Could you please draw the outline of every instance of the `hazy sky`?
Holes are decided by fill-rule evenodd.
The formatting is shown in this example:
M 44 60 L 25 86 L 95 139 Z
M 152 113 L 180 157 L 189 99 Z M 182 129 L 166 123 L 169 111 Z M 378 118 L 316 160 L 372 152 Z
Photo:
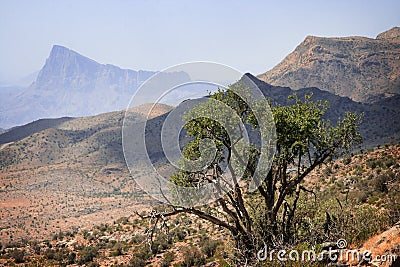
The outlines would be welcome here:
M 307 35 L 328 36 L 340 36 L 357 35 L 374 37 L 379 33 L 400 24 L 400 0 L 390 1 L 269 1 L 177 1 L 173 0 L 125 1 L 36 1 L 0 0 L 0 81 L 9 80 L 27 75 L 41 68 L 50 51 L 53 44 L 63 45 L 99 62 L 113 64 L 123 68 L 153 70 L 160 70 L 179 63 L 197 60 L 206 61 L 213 61 L 229 65 L 242 71 L 258 74 L 270 69 L 295 48 Z

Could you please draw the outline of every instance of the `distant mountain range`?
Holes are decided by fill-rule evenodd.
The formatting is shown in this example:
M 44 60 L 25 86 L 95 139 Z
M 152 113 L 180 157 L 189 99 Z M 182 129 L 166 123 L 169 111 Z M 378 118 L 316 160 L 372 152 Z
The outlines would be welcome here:
M 308 87 L 315 87 L 342 96 L 346 96 L 357 102 L 372 102 L 395 95 L 400 93 L 400 27 L 395 27 L 380 34 L 374 39 L 363 37 L 351 37 L 329 38 L 309 36 L 290 54 L 272 69 L 263 74 L 258 75 L 258 78 L 270 84 L 298 89 Z
M 295 93 L 301 98 L 307 94 L 313 93 L 313 100 L 327 100 L 330 105 L 325 117 L 333 123 L 344 116 L 346 111 L 355 112 L 359 114 L 364 113 L 364 118 L 360 127 L 365 146 L 370 146 L 392 142 L 400 142 L 400 108 L 398 104 L 400 99 L 398 95 L 373 103 L 361 103 L 353 101 L 347 97 L 343 97 L 315 88 L 303 88 L 296 91 L 286 87 L 273 86 L 262 81 L 250 74 L 246 74 L 241 81 L 251 87 L 255 84 L 267 98 L 271 99 L 272 103 L 283 105 L 291 104 L 288 96 Z M 106 137 L 98 143 L 85 144 L 88 140 L 93 143 L 92 136 L 102 136 L 101 132 L 113 131 L 109 137 L 121 144 L 121 129 L 124 111 L 117 111 L 89 117 L 73 118 L 65 117 L 57 119 L 41 119 L 22 126 L 12 128 L 0 135 L 0 145 L 13 142 L 12 147 L 16 146 L 20 143 L 29 143 L 28 147 L 34 148 L 37 144 L 29 140 L 36 139 L 36 134 L 40 132 L 46 137 L 46 132 L 60 131 L 64 133 L 46 138 L 51 143 L 63 142 L 65 150 L 70 146 L 76 146 L 77 142 L 84 143 L 83 147 L 91 148 L 98 147 L 105 149 L 110 146 L 104 145 L 110 142 Z M 174 107 L 158 104 L 150 117 L 146 129 L 150 134 L 146 134 L 151 140 L 149 150 L 163 158 L 162 148 L 160 143 L 161 127 L 169 112 Z M 134 115 L 133 122 L 142 123 L 146 120 L 145 116 L 151 105 L 143 105 L 131 109 L 130 113 Z M 112 146 L 120 154 L 119 163 L 123 162 L 122 147 Z M 73 155 L 91 153 L 90 151 L 78 150 Z M 194 103 L 203 100 L 189 100 L 182 103 L 187 106 L 189 101 Z M 63 138 L 68 131 L 69 141 L 57 139 Z M 47 157 L 46 154 L 35 154 L 39 157 Z M 81 136 L 78 142 L 74 135 Z M 6 148 L 0 154 L 6 153 Z M 4 163 L 7 157 L 3 157 Z M 108 153 L 104 150 L 103 155 Z
M 44 66 L 39 72 L 35 81 L 27 88 L 11 86 L 0 88 L 0 128 L 9 128 L 43 118 L 54 118 L 68 116 L 72 117 L 96 115 L 101 113 L 125 109 L 136 90 L 144 81 L 157 72 L 151 71 L 137 71 L 124 69 L 108 64 L 100 64 L 74 51 L 62 46 L 54 45 Z M 177 78 L 184 81 L 188 79 L 187 75 L 183 73 L 176 73 Z
M 91 116 L 102 113 L 125 109 L 139 86 L 147 79 L 157 72 L 151 71 L 137 71 L 120 68 L 112 65 L 99 63 L 63 46 L 54 45 L 46 62 L 39 72 L 35 81 L 28 87 L 18 86 L 0 87 L 0 128 L 8 128 L 28 123 L 38 119 L 49 118 Z M 400 28 L 396 27 L 378 35 L 376 39 L 361 37 L 326 38 L 309 36 L 290 54 L 274 68 L 257 77 L 272 85 L 288 87 L 297 90 L 302 88 L 313 87 L 360 102 L 370 103 L 400 94 Z M 175 73 L 174 79 L 184 82 L 190 81 L 190 77 L 185 73 Z M 175 95 L 189 95 L 193 88 L 188 88 L 180 92 L 176 92 L 168 97 L 178 99 Z M 148 103 L 144 98 L 139 104 Z

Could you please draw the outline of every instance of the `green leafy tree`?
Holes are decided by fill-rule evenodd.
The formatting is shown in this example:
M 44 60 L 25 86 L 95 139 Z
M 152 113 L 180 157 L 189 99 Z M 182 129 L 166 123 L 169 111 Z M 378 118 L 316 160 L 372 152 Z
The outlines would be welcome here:
M 293 104 L 286 106 L 271 103 L 276 132 L 276 148 L 271 168 L 265 168 L 261 183 L 256 183 L 257 189 L 251 193 L 247 189 L 254 181 L 257 167 L 261 157 L 266 154 L 272 155 L 268 147 L 264 151 L 257 138 L 250 138 L 250 142 L 243 142 L 247 132 L 254 136 L 263 132 L 262 127 L 271 127 L 271 119 L 267 111 L 261 119 L 268 123 L 260 123 L 260 117 L 256 116 L 254 109 L 263 110 L 262 102 L 254 101 L 249 106 L 249 99 L 243 99 L 242 96 L 250 96 L 249 88 L 237 82 L 225 91 L 221 90 L 211 95 L 207 101 L 197 105 L 184 115 L 186 132 L 193 140 L 182 150 L 185 158 L 193 161 L 210 154 L 214 156 L 206 168 L 196 172 L 182 170 L 170 179 L 175 185 L 195 187 L 204 184 L 212 184 L 216 193 L 221 193 L 215 203 L 200 207 L 185 207 L 169 206 L 169 209 L 156 215 L 162 217 L 182 213 L 194 214 L 201 218 L 224 228 L 230 232 L 238 250 L 245 259 L 255 257 L 256 252 L 264 243 L 268 244 L 280 242 L 291 243 L 295 237 L 295 229 L 293 223 L 298 201 L 302 191 L 308 191 L 303 185 L 304 178 L 318 166 L 347 152 L 362 141 L 358 128 L 362 117 L 349 112 L 333 126 L 323 117 L 328 107 L 328 102 L 312 101 L 312 95 L 308 95 L 301 99 L 294 95 L 290 97 Z M 222 171 L 226 167 L 234 184 L 227 190 L 222 184 L 225 178 Z M 214 154 L 210 151 L 210 146 L 204 146 L 204 140 L 212 140 L 216 151 Z M 218 113 L 220 118 L 224 118 L 223 122 L 215 120 L 203 114 Z M 229 106 L 230 110 L 215 107 L 215 100 Z M 244 168 L 241 181 L 237 171 L 240 167 Z M 242 98 L 235 93 L 241 91 Z M 240 127 L 240 123 L 248 126 Z M 245 153 L 249 156 L 246 161 Z M 182 164 L 187 164 L 185 159 Z

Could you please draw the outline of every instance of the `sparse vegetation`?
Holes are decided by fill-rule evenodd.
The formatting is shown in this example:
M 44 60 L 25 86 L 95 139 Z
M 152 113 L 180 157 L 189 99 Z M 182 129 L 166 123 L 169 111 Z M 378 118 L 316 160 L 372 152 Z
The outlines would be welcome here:
M 72 264 L 91 266 L 179 266 L 231 266 L 244 263 L 236 259 L 249 257 L 249 248 L 238 247 L 237 244 L 251 243 L 253 252 L 258 250 L 264 241 L 280 246 L 307 247 L 312 244 L 344 238 L 353 246 L 359 246 L 369 238 L 389 228 L 400 220 L 400 145 L 387 145 L 348 154 L 330 164 L 324 164 L 342 154 L 333 153 L 317 162 L 318 167 L 309 172 L 300 183 L 292 182 L 299 177 L 295 172 L 281 172 L 282 178 L 277 176 L 280 167 L 287 168 L 307 157 L 307 135 L 332 130 L 334 137 L 342 138 L 347 128 L 350 132 L 345 133 L 358 137 L 354 131 L 357 118 L 349 115 L 340 127 L 315 128 L 326 107 L 324 103 L 294 98 L 292 107 L 277 106 L 274 110 L 278 124 L 278 132 L 287 131 L 278 138 L 281 145 L 273 171 L 267 178 L 275 177 L 276 184 L 263 184 L 262 189 L 273 191 L 239 195 L 243 192 L 231 192 L 234 201 L 224 200 L 236 215 L 221 214 L 220 206 L 203 207 L 202 211 L 207 212 L 233 227 L 226 227 L 201 220 L 196 216 L 196 212 L 180 213 L 158 221 L 164 225 L 159 228 L 138 216 L 132 216 L 138 204 L 144 209 L 140 216 L 146 217 L 150 201 L 142 191 L 137 190 L 124 165 L 123 158 L 115 148 L 121 145 L 120 137 L 116 132 L 114 123 L 100 121 L 98 125 L 85 126 L 88 121 L 84 119 L 77 125 L 70 124 L 36 133 L 21 141 L 9 145 L 0 152 L 1 183 L 0 188 L 2 207 L 0 217 L 5 224 L 1 226 L 0 265 L 25 264 L 29 266 L 64 266 Z M 271 214 L 270 205 L 277 200 L 289 183 L 290 188 Z M 186 151 L 191 156 L 197 156 L 196 144 Z M 184 176 L 176 177 L 176 182 L 191 183 Z M 307 108 L 311 111 L 308 117 L 297 112 Z M 136 169 L 134 175 L 147 175 L 143 170 Z M 310 165 L 302 162 L 300 173 Z M 192 129 L 195 134 L 202 135 L 201 129 Z M 159 206 L 156 211 L 163 213 L 165 206 Z M 305 128 L 301 134 L 292 129 Z M 111 113 L 110 121 L 119 118 Z M 245 210 L 238 204 L 242 201 L 246 205 Z M 235 229 L 237 235 L 232 235 L 231 229 Z M 341 144 L 337 148 L 349 149 Z M 269 198 L 262 194 L 270 194 Z
M 30 263 L 42 266 L 54 265 L 83 264 L 94 266 L 101 266 L 106 262 L 116 265 L 116 259 L 119 259 L 119 266 L 144 266 L 148 265 L 163 266 L 196 266 L 214 261 L 219 267 L 234 263 L 235 252 L 232 248 L 228 233 L 213 225 L 205 223 L 189 215 L 180 214 L 167 221 L 168 229 L 157 229 L 154 250 L 150 250 L 149 241 L 149 223 L 138 216 L 123 217 L 110 223 L 99 224 L 90 229 L 79 231 L 56 232 L 56 237 L 49 241 L 30 243 L 31 249 L 27 250 L 27 242 L 6 243 L 7 250 L 0 257 L 0 262 Z M 400 161 L 400 144 L 383 148 L 362 154 L 354 154 L 346 165 L 342 158 L 313 172 L 303 186 L 310 188 L 319 186 L 320 190 L 314 192 L 315 196 L 311 193 L 302 194 L 298 201 L 297 212 L 293 224 L 296 228 L 298 241 L 296 247 L 303 247 L 315 242 L 319 244 L 326 240 L 335 240 L 342 237 L 354 246 L 359 246 L 368 238 L 385 230 L 400 220 L 400 199 L 396 190 L 400 184 L 400 171 L 395 163 L 388 168 L 383 164 L 371 165 L 371 162 L 382 162 L 378 159 L 389 155 L 396 161 Z M 365 172 L 360 176 L 352 174 L 355 166 L 361 166 Z M 324 168 L 330 168 L 331 173 L 325 178 Z M 126 241 L 113 239 L 126 235 Z M 253 216 L 263 215 L 255 209 Z M 294 201 L 292 196 L 288 201 Z M 272 262 L 270 266 L 276 266 Z M 81 244 L 80 239 L 85 241 Z
M 89 246 L 86 247 L 85 246 L 81 252 L 80 252 L 78 260 L 78 264 L 83 264 L 87 263 L 92 262 L 94 258 L 98 255 L 98 248 Z
M 200 266 L 204 264 L 205 264 L 205 259 L 199 248 L 198 248 L 194 246 L 190 246 L 188 247 L 184 247 L 182 250 L 183 258 L 182 267 L 185 267 Z
M 14 248 L 10 253 L 10 257 L 14 260 L 14 262 L 18 264 L 19 263 L 23 263 L 25 260 L 25 250 L 23 249 Z

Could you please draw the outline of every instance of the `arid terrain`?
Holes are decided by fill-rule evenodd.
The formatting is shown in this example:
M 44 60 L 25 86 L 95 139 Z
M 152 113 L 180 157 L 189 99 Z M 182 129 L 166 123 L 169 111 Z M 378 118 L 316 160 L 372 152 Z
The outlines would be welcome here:
M 141 161 L 146 153 L 155 168 L 178 183 L 190 184 L 168 160 L 166 151 L 174 144 L 162 144 L 161 133 L 163 124 L 172 110 L 205 102 L 213 96 L 186 100 L 176 107 L 163 104 L 144 104 L 125 111 L 100 112 L 121 108 L 134 89 L 131 85 L 138 86 L 154 72 L 135 72 L 96 62 L 64 47 L 55 46 L 35 82 L 27 88 L 33 91 L 16 94 L 10 104 L 16 103 L 18 117 L 0 116 L 5 125 L 20 125 L 9 129 L 0 129 L 0 266 L 129 266 L 134 267 L 247 266 L 247 260 L 257 262 L 258 266 L 306 266 L 304 262 L 263 262 L 254 256 L 264 240 L 274 248 L 289 248 L 289 243 L 297 249 L 313 249 L 322 254 L 337 245 L 336 240 L 346 237 L 347 247 L 339 249 L 371 250 L 373 256 L 384 254 L 400 255 L 400 64 L 400 29 L 395 27 L 373 38 L 359 37 L 308 37 L 278 65 L 257 77 L 247 72 L 237 84 L 253 90 L 255 85 L 278 113 L 280 131 L 287 133 L 287 140 L 281 137 L 273 167 L 256 193 L 244 191 L 246 180 L 226 195 L 227 202 L 221 199 L 198 209 L 163 205 L 145 193 L 135 182 L 135 178 L 148 179 L 153 172 Z M 192 124 L 191 132 L 199 135 L 186 136 L 190 129 L 186 128 L 179 133 L 178 145 L 193 157 L 198 160 L 202 138 L 216 132 L 219 146 L 230 146 L 232 140 L 225 141 L 225 131 L 219 131 L 218 126 L 203 121 L 204 127 Z M 124 155 L 122 129 L 124 122 L 133 127 L 129 137 L 135 138 L 145 124 L 146 151 L 129 151 L 134 159 L 129 172 Z M 82 117 L 43 117 L 45 113 L 29 114 L 27 105 L 34 98 L 38 107 L 52 101 L 52 110 L 62 113 L 72 107 L 76 115 L 94 115 Z M 309 266 L 399 266 L 399 260 L 391 262 L 357 261 L 343 260 L 339 262 L 325 260 Z M 252 114 L 243 103 L 233 100 L 231 107 L 243 109 L 240 115 L 246 125 L 256 129 L 260 124 L 251 125 Z M 221 148 L 220 159 L 212 174 L 219 178 L 225 151 Z M 93 105 L 98 90 L 105 94 L 101 101 L 109 106 Z M 349 112 L 362 121 L 339 121 Z M 252 176 L 251 165 L 259 159 L 255 156 L 254 161 L 246 165 L 246 175 Z M 177 79 L 186 79 L 188 75 L 180 72 L 171 75 Z M 247 251 L 236 246 L 247 242 L 253 245 Z M 217 96 L 222 102 L 229 98 L 228 91 Z M 255 142 L 252 153 L 256 156 L 259 143 Z M 46 98 L 50 92 L 57 102 Z M 196 175 L 193 183 L 202 184 Z M 209 177 L 207 170 L 199 176 Z M 43 118 L 33 121 L 28 118 L 39 117 Z M 20 121 L 31 121 L 21 126 Z M 59 94 L 68 88 L 68 94 Z M 301 133 L 305 140 L 298 140 Z
M 39 195 L 25 200 L 21 193 L 21 198 L 2 203 L 2 219 L 10 217 L 15 218 L 18 223 L 2 230 L 2 240 L 7 240 L 9 233 L 17 236 L 24 236 L 23 232 L 27 229 L 32 229 L 29 239 L 14 239 L 13 243 L 3 243 L 4 250 L 0 259 L 0 264 L 7 266 L 13 263 L 53 266 L 85 263 L 94 266 L 144 266 L 143 264 L 154 266 L 185 266 L 199 262 L 208 266 L 225 266 L 231 256 L 226 248 L 232 245 L 228 234 L 220 228 L 204 222 L 195 216 L 181 215 L 166 219 L 164 223 L 156 224 L 152 218 L 144 219 L 140 216 L 149 214 L 150 206 L 140 196 L 141 202 L 131 197 L 116 196 L 104 197 L 93 197 L 83 196 L 79 199 L 76 194 L 64 195 L 64 200 L 58 199 L 54 193 L 45 198 Z M 392 145 L 361 152 L 333 162 L 317 170 L 305 181 L 304 186 L 314 191 L 318 206 L 314 206 L 312 210 L 318 214 L 326 209 L 332 216 L 340 216 L 342 208 L 357 208 L 358 215 L 371 216 L 367 211 L 371 209 L 374 215 L 380 214 L 388 217 L 374 219 L 365 217 L 369 225 L 356 225 L 348 226 L 348 231 L 355 231 L 353 240 L 348 240 L 348 249 L 371 250 L 374 255 L 397 255 L 400 251 L 397 240 L 400 240 L 400 233 L 398 226 L 390 227 L 393 221 L 400 221 L 399 205 L 400 175 L 399 169 L 400 155 L 400 145 Z M 151 247 L 151 255 L 146 252 L 150 244 L 150 235 L 153 231 L 155 241 Z M 24 218 L 23 214 L 43 214 L 42 218 L 36 216 Z M 311 194 L 303 199 L 307 203 L 315 197 Z M 376 266 L 396 266 L 389 261 Z M 359 261 L 351 261 L 348 266 L 358 266 Z M 57 217 L 57 213 L 63 214 L 67 218 Z M 368 235 L 362 235 L 362 231 L 368 231 Z M 46 232 L 52 235 L 39 236 Z M 82 225 L 78 227 L 67 228 L 74 225 Z M 11 232 L 11 228 L 20 230 Z M 24 226 L 24 222 L 32 224 Z
M 1 238 L 3 244 L 24 239 L 30 240 L 39 238 L 47 238 L 63 229 L 63 231 L 81 228 L 111 221 L 122 216 L 127 216 L 147 206 L 152 200 L 137 188 L 126 167 L 121 147 L 121 128 L 123 116 L 123 112 L 115 112 L 92 117 L 87 117 L 70 120 L 62 123 L 55 127 L 36 132 L 14 143 L 3 144 L 0 152 L 1 156 L 0 190 Z M 145 105 L 137 108 L 140 112 L 130 114 L 136 114 L 134 120 L 143 121 L 151 105 Z M 149 119 L 171 110 L 168 106 L 159 105 L 149 114 Z M 144 171 L 138 169 L 138 174 Z
M 400 93 L 400 27 L 395 27 L 380 34 L 374 39 L 362 37 L 352 37 L 330 38 L 309 36 L 291 53 L 282 61 L 272 69 L 258 76 L 262 80 L 273 85 L 287 86 L 293 89 L 308 87 L 315 87 L 342 96 L 346 96 L 357 102 L 371 102 Z

